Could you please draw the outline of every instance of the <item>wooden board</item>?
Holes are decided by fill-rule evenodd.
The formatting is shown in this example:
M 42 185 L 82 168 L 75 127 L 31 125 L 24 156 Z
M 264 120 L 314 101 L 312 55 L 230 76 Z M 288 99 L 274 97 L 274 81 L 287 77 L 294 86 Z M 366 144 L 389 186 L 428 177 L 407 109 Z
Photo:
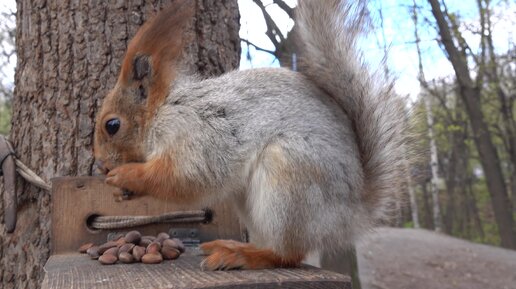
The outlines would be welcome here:
M 198 210 L 203 208 L 179 206 L 171 202 L 164 202 L 147 196 L 116 202 L 113 193 L 119 190 L 105 184 L 101 177 L 60 177 L 52 180 L 52 255 L 75 252 L 80 245 L 87 242 L 102 243 L 106 242 L 108 233 L 113 231 L 95 231 L 89 230 L 86 224 L 87 218 L 93 214 L 117 216 L 128 215 L 158 215 L 174 211 L 191 210 Z M 165 224 L 151 225 L 133 228 L 145 235 L 155 235 L 161 231 L 168 232 L 171 227 L 186 228 L 195 228 L 199 230 L 199 237 L 202 242 L 219 238 L 241 240 L 243 236 L 241 227 L 236 216 L 232 212 L 228 204 L 220 204 L 211 208 L 214 213 L 213 220 L 208 224 L 189 224 L 181 225 Z M 119 230 L 128 231 L 133 229 Z
M 122 288 L 155 289 L 190 288 L 235 288 L 334 288 L 351 289 L 350 277 L 308 266 L 293 269 L 254 270 L 218 271 L 201 271 L 199 265 L 202 259 L 197 248 L 188 248 L 186 253 L 176 260 L 164 262 L 160 264 L 152 265 L 138 263 L 132 264 L 101 265 L 98 261 L 90 259 L 85 255 L 74 254 L 51 256 L 45 267 L 46 274 L 41 289 L 62 289 L 66 288 L 83 289 L 118 289 Z

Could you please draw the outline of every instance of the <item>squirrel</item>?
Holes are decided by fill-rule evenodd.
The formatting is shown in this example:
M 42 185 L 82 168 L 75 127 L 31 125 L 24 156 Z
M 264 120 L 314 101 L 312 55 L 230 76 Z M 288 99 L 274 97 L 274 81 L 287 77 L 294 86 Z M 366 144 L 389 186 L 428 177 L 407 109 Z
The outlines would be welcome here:
M 146 194 L 170 202 L 205 205 L 222 200 L 231 202 L 238 216 L 249 232 L 250 243 L 243 243 L 231 240 L 217 240 L 200 244 L 206 256 L 201 265 L 205 270 L 254 269 L 299 266 L 308 253 L 322 249 L 330 251 L 346 248 L 390 215 L 398 202 L 402 184 L 405 132 L 403 106 L 393 90 L 392 81 L 369 71 L 356 47 L 358 38 L 367 26 L 366 1 L 336 0 L 300 1 L 296 11 L 296 29 L 300 61 L 298 72 L 283 68 L 263 68 L 229 72 L 221 76 L 202 79 L 181 70 L 181 56 L 186 40 L 183 33 L 193 16 L 192 6 L 185 1 L 175 1 L 143 25 L 129 44 L 116 85 L 105 98 L 96 119 L 94 153 L 99 168 L 106 176 L 105 183 L 133 192 L 135 197 Z

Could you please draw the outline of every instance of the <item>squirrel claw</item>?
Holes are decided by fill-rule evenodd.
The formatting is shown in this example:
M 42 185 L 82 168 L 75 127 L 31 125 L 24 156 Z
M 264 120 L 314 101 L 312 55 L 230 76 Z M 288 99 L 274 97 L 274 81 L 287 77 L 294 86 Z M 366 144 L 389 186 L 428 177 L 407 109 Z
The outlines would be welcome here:
M 131 199 L 131 197 L 135 194 L 132 192 L 124 189 L 122 192 L 122 196 L 121 196 L 123 200 L 127 200 Z

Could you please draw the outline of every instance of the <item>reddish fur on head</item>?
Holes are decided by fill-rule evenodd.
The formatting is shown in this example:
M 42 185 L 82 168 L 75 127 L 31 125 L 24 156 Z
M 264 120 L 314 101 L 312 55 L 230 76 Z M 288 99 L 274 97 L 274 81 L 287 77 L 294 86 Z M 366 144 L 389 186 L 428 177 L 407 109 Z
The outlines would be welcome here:
M 115 86 L 106 97 L 96 120 L 94 151 L 96 160 L 101 162 L 103 168 L 109 170 L 124 163 L 144 161 L 146 131 L 156 110 L 164 101 L 177 74 L 177 64 L 185 41 L 183 35 L 184 28 L 192 18 L 194 3 L 186 0 L 174 0 L 170 6 L 161 11 L 141 27 L 130 43 L 122 64 L 120 75 Z M 107 132 L 106 123 L 113 119 L 120 119 L 119 128 L 116 133 L 111 135 Z

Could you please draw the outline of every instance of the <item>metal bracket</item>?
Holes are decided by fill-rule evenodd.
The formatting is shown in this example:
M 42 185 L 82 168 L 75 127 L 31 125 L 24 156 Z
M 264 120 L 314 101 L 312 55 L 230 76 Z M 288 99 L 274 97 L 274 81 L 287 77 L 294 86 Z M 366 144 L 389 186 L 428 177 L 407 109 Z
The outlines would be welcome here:
M 13 157 L 14 153 L 11 146 L 3 135 L 0 135 L 0 176 L 4 176 L 4 192 L 3 196 L 4 208 L 4 219 L 7 233 L 11 233 L 16 229 L 17 215 L 17 198 L 15 184 L 16 170 L 15 161 Z
M 171 238 L 176 238 L 181 240 L 185 246 L 190 247 L 194 247 L 199 246 L 200 242 L 200 237 L 199 230 L 194 228 L 171 228 L 168 232 Z M 116 231 L 108 233 L 107 237 L 107 241 L 115 240 L 124 235 L 128 232 L 126 231 Z
M 174 238 L 177 238 L 181 240 L 185 246 L 190 247 L 194 247 L 199 245 L 200 244 L 199 231 L 198 229 L 192 228 L 173 228 L 169 230 L 169 235 Z

